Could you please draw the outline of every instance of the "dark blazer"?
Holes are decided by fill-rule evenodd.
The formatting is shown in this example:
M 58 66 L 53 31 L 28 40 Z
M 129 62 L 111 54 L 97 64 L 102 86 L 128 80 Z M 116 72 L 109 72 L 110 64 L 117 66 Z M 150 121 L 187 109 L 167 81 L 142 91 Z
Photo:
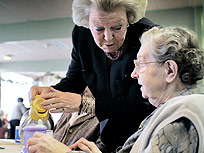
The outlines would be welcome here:
M 96 45 L 89 29 L 83 27 L 75 26 L 72 34 L 73 44 L 72 59 L 67 72 L 66 78 L 62 79 L 60 83 L 54 86 L 55 89 L 77 93 L 82 93 L 87 85 L 88 86 L 96 100 L 96 115 L 102 125 L 104 119 L 109 119 L 103 130 L 101 128 L 101 139 L 109 148 L 109 150 L 115 152 L 116 147 L 123 144 L 127 138 L 137 130 L 140 123 L 144 118 L 152 112 L 153 107 L 142 98 L 140 88 L 136 80 L 132 79 L 130 76 L 134 68 L 133 58 L 134 60 L 141 45 L 139 41 L 139 38 L 144 31 L 156 25 L 149 20 L 144 18 L 138 22 L 129 26 L 127 31 L 126 40 L 127 46 L 124 55 L 120 59 L 113 61 L 111 67 L 107 67 L 107 58 L 103 50 Z

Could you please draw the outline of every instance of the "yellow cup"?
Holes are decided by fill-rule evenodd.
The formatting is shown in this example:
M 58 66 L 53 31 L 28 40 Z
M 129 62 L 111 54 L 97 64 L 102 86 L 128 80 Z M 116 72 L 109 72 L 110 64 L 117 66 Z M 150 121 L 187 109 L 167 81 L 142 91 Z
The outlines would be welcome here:
M 41 102 L 45 100 L 46 99 L 40 98 L 40 95 L 36 95 L 35 99 L 32 101 L 31 105 L 31 109 L 30 114 L 31 118 L 37 121 L 40 119 L 43 121 L 47 120 L 49 117 L 49 110 L 44 109 L 40 104 Z

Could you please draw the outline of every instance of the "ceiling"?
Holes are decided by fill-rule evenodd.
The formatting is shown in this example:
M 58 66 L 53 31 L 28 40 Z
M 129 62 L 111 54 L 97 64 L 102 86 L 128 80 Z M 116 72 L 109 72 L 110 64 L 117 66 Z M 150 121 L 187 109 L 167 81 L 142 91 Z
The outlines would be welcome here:
M 35 21 L 41 21 L 50 19 L 67 18 L 71 17 L 71 10 L 72 0 L 0 0 L 0 25 L 26 22 Z M 5 62 L 28 61 L 45 60 L 62 59 L 69 58 L 70 56 L 72 46 L 70 37 L 63 38 L 58 38 L 38 40 L 32 40 L 14 41 L 4 42 L 0 43 L 0 63 Z M 202 5 L 202 0 L 149 0 L 148 9 L 149 10 L 167 9 L 193 6 Z M 2 59 L 6 55 L 10 55 L 13 57 L 11 61 L 6 61 Z

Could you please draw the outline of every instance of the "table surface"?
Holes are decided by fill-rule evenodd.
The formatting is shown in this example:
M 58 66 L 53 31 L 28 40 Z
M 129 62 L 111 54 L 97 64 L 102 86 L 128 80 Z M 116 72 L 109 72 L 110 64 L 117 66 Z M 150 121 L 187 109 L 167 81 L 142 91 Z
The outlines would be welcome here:
M 23 144 L 19 143 L 15 143 L 15 140 L 11 139 L 0 139 L 0 148 L 4 148 L 5 149 L 0 149 L 0 153 L 21 153 L 22 147 L 23 149 Z

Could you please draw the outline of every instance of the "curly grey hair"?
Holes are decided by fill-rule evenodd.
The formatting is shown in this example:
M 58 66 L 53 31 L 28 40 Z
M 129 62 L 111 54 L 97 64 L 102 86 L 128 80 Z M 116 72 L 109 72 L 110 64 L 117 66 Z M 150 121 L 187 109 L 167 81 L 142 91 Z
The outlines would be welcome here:
M 117 8 L 120 7 L 124 7 L 126 8 L 127 16 L 129 24 L 132 24 L 138 21 L 143 17 L 144 17 L 147 5 L 147 0 L 74 0 L 72 6 L 72 15 L 73 21 L 76 25 L 81 26 L 88 28 L 89 28 L 89 13 L 90 7 L 94 5 L 95 6 L 99 9 L 104 11 L 109 12 L 113 11 Z
M 152 47 L 154 51 L 153 56 L 158 63 L 165 63 L 165 61 L 169 60 L 173 60 L 177 63 L 178 67 L 178 73 L 180 78 L 183 83 L 190 85 L 194 84 L 197 80 L 201 80 L 203 78 L 204 74 L 204 54 L 203 50 L 199 47 L 198 43 L 197 36 L 194 32 L 187 28 L 175 26 L 170 26 L 172 27 L 167 27 L 161 28 L 155 27 L 144 33 L 143 34 L 140 39 L 141 43 L 148 41 L 152 44 Z

